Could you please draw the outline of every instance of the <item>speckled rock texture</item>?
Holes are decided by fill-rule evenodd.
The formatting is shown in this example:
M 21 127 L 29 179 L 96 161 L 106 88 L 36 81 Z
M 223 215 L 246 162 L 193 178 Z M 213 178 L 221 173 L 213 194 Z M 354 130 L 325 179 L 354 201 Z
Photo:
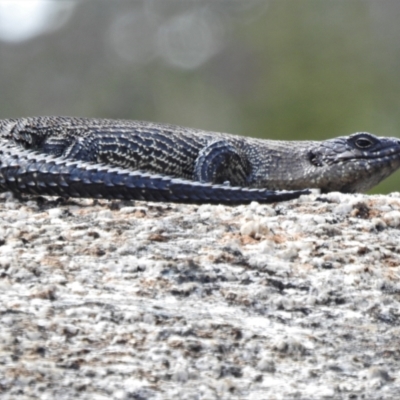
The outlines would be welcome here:
M 200 206 L 135 202 L 48 199 L 38 198 L 15 199 L 9 194 L 0 195 L 0 398 L 5 399 L 187 399 L 191 400 L 236 399 L 397 399 L 400 394 L 400 195 L 372 196 L 331 193 L 327 195 L 314 194 L 284 203 L 232 207 L 204 205 Z

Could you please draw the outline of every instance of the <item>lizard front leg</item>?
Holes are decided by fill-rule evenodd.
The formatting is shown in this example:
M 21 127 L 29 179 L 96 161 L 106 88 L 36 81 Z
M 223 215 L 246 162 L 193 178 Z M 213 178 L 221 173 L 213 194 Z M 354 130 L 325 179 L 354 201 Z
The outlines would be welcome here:
M 228 182 L 233 186 L 246 186 L 248 181 L 248 177 L 251 171 L 250 164 L 246 156 L 231 143 L 225 140 L 218 140 L 209 144 L 200 151 L 195 163 L 194 174 L 194 179 L 201 182 L 205 183 L 222 184 Z

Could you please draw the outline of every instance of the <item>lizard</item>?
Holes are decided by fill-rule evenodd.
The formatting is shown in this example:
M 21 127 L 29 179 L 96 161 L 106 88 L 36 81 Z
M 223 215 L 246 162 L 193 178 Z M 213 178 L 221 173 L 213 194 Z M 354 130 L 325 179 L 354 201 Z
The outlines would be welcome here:
M 264 203 L 295 199 L 315 188 L 323 192 L 336 191 L 348 193 L 367 191 L 400 167 L 400 139 L 380 137 L 364 132 L 322 141 L 289 141 L 258 139 L 165 124 L 138 121 L 68 117 L 30 117 L 0 120 L 0 191 L 11 191 L 17 194 L 55 195 L 66 197 L 81 197 L 115 199 L 129 199 L 189 203 L 206 203 L 239 204 L 255 201 Z

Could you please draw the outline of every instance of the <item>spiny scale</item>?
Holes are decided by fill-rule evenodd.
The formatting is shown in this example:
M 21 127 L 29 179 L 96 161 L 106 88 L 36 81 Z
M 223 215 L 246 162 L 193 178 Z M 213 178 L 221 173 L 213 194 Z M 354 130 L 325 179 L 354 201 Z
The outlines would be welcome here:
M 305 194 L 309 191 L 283 191 L 277 192 L 264 189 L 250 189 L 217 185 L 205 184 L 138 171 L 132 171 L 88 162 L 74 161 L 62 159 L 25 150 L 3 142 L 0 151 L 0 188 L 18 193 L 45 195 L 51 195 L 86 198 L 125 199 L 147 200 L 164 202 L 197 203 L 212 203 L 239 204 L 253 201 L 268 202 L 288 200 L 296 198 L 301 194 Z

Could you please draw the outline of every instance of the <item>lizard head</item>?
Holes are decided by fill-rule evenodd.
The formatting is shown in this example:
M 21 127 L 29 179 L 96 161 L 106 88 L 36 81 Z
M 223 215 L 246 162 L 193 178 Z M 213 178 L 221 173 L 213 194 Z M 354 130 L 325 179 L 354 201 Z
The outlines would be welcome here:
M 341 137 L 321 142 L 311 148 L 308 154 L 309 162 L 309 177 L 311 182 L 310 186 L 319 188 L 324 192 L 333 191 L 350 192 L 364 192 L 376 185 L 395 171 L 400 167 L 400 139 L 392 138 L 377 137 L 365 132 L 360 132 L 347 137 Z

